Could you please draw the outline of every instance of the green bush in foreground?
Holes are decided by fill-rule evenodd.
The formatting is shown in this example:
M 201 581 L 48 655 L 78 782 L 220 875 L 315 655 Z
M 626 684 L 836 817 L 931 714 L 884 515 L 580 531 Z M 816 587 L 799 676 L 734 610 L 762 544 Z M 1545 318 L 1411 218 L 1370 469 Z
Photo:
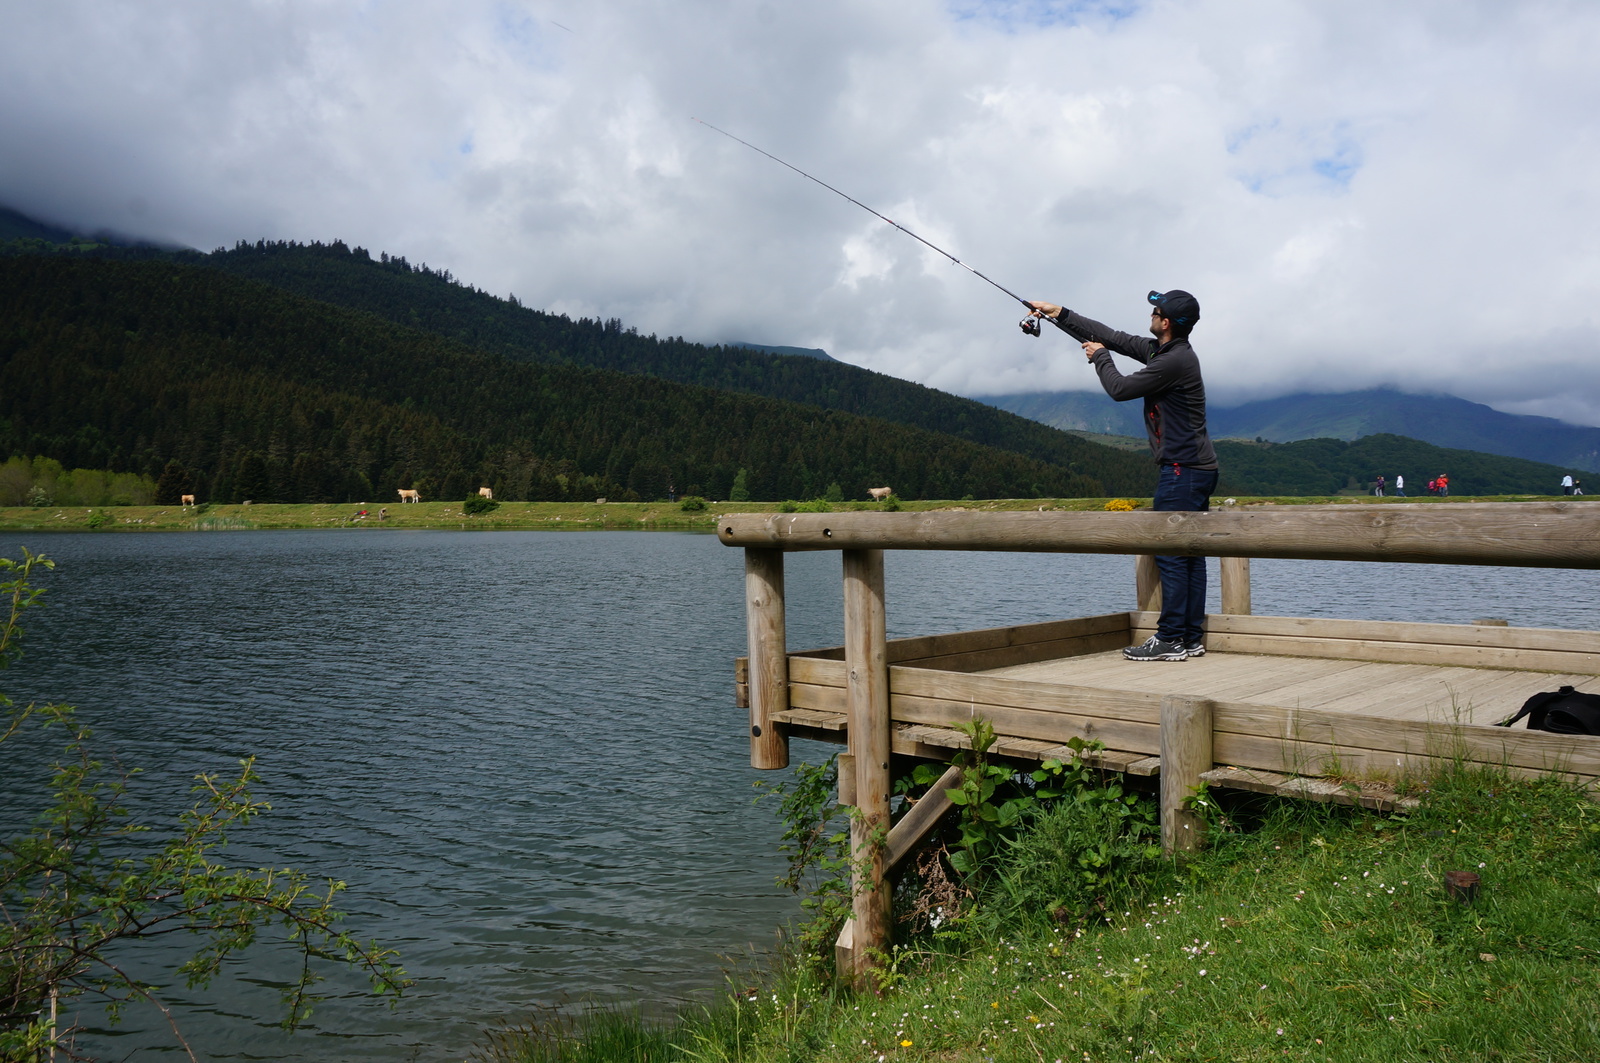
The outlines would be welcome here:
M 1237 827 L 1215 834 L 1211 849 L 1183 862 L 1134 863 L 1125 893 L 1103 893 L 1098 910 L 1068 922 L 1026 909 L 1006 912 L 1000 922 L 935 932 L 900 946 L 883 997 L 837 992 L 803 964 L 782 960 L 762 988 L 685 1014 L 673 1024 L 638 1024 L 639 1045 L 591 1055 L 580 1028 L 576 1040 L 497 1043 L 496 1058 L 524 1060 L 649 1060 L 671 1047 L 685 1060 L 791 1061 L 812 1060 L 996 1061 L 1205 1060 L 1588 1060 L 1600 1058 L 1600 1021 L 1593 1003 L 1600 976 L 1600 810 L 1579 790 L 1556 779 L 1513 780 L 1500 773 L 1456 769 L 1435 780 L 1415 814 L 1386 815 L 1273 798 L 1248 798 L 1228 810 Z M 1096 844 L 1071 840 L 1093 820 L 1051 825 L 1052 809 L 1040 813 L 994 878 L 1002 884 L 1024 871 L 1029 846 Z M 1484 880 L 1478 903 L 1467 907 L 1445 897 L 1440 877 L 1455 869 L 1476 871 Z M 978 904 L 1001 904 L 1006 894 L 991 889 Z
M 492 499 L 476 494 L 466 497 L 463 503 L 463 513 L 467 515 L 480 515 L 489 513 L 499 508 L 500 503 Z

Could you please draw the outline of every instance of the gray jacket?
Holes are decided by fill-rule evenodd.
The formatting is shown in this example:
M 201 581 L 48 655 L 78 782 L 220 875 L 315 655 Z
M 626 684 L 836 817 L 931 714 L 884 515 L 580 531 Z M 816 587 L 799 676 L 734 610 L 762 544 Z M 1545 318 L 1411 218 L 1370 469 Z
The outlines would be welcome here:
M 1055 323 L 1075 339 L 1099 341 L 1104 347 L 1092 360 L 1105 392 L 1118 402 L 1144 398 L 1144 419 L 1151 448 L 1158 464 L 1172 464 L 1199 469 L 1217 469 L 1217 458 L 1207 431 L 1205 392 L 1198 358 L 1186 338 L 1175 339 L 1162 346 L 1152 337 L 1134 336 L 1065 309 Z M 1125 377 L 1112 361 L 1112 350 L 1144 364 L 1144 368 Z

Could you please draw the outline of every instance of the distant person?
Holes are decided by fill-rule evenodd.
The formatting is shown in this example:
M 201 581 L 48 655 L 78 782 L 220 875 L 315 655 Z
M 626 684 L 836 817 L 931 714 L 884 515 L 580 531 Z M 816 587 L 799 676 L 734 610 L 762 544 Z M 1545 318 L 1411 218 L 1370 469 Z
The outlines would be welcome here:
M 1447 474 L 1440 474 L 1437 481 L 1438 485 L 1438 492 L 1441 497 L 1448 497 L 1449 491 L 1449 480 Z
M 1218 480 L 1218 462 L 1207 431 L 1205 394 L 1200 363 L 1187 338 L 1200 317 L 1200 305 L 1190 293 L 1176 290 L 1149 293 L 1151 339 L 1122 332 L 1054 304 L 1040 301 L 1028 303 L 1034 313 L 1023 323 L 1025 327 L 1038 317 L 1047 318 L 1079 342 L 1109 396 L 1119 402 L 1142 398 L 1145 426 L 1159 472 L 1153 507 L 1157 511 L 1190 512 L 1207 511 Z M 1142 644 L 1122 651 L 1126 659 L 1137 661 L 1179 661 L 1204 655 L 1203 632 L 1206 598 L 1206 570 L 1204 557 L 1156 556 L 1163 603 L 1156 633 Z M 1143 364 L 1142 369 L 1124 377 L 1111 356 L 1114 351 Z
M 1579 496 L 1583 495 L 1584 493 L 1581 487 L 1581 480 L 1574 479 L 1573 494 Z
M 1405 497 L 1404 484 L 1404 478 L 1402 474 L 1397 474 L 1394 481 L 1394 488 L 1396 497 Z
M 1384 497 L 1386 484 L 1385 476 L 1379 474 L 1375 479 L 1373 492 L 1376 497 Z
M 1565 474 L 1561 484 L 1564 495 L 1572 495 L 1574 486 L 1574 478 L 1569 474 Z

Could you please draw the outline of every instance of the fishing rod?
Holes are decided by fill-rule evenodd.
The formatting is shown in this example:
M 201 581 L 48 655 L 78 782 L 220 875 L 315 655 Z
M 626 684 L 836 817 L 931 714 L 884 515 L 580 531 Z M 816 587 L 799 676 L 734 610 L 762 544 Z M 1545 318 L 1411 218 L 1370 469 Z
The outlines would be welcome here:
M 904 233 L 973 274 L 1029 309 L 1029 316 L 1020 324 L 1023 330 L 1033 336 L 1040 336 L 1039 314 L 1030 303 L 981 272 L 897 222 L 829 184 L 768 152 L 728 132 L 693 116 L 692 120 L 749 148 L 831 191 Z

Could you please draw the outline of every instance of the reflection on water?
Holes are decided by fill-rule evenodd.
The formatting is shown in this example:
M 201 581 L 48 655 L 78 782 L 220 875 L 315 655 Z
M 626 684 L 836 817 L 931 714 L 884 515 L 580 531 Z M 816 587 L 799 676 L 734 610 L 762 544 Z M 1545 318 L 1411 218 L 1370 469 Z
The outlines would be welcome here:
M 721 959 L 764 947 L 794 904 L 774 890 L 776 829 L 769 810 L 753 807 L 742 711 L 732 707 L 732 659 L 743 652 L 742 557 L 705 535 L 662 533 L 359 532 L 0 536 L 0 553 L 16 557 L 23 543 L 57 558 L 48 608 L 29 619 L 29 656 L 3 679 L 13 697 L 70 700 L 125 763 L 146 768 L 137 792 L 166 808 L 197 771 L 227 771 L 253 752 L 274 810 L 241 836 L 227 858 L 237 865 L 283 862 L 347 881 L 352 930 L 398 948 L 417 985 L 395 1011 L 371 1000 L 358 980 L 339 974 L 309 1033 L 288 1039 L 275 1030 L 277 955 L 260 949 L 243 973 L 195 994 L 173 989 L 184 1026 L 212 1059 L 461 1058 L 490 1023 L 520 1018 L 533 1004 L 582 999 L 676 1002 L 718 985 Z M 1255 561 L 1256 612 L 1458 622 L 1492 614 L 1522 625 L 1586 627 L 1599 580 L 1592 573 Z M 1132 607 L 1132 561 L 1115 557 L 902 552 L 888 557 L 889 631 L 900 636 L 1101 613 Z M 837 554 L 794 554 L 786 569 L 793 648 L 838 644 L 843 626 Z M 39 783 L 40 750 L 7 746 L 0 772 L 0 830 L 14 831 Z M 165 1031 L 132 1012 L 106 1055 L 177 1053 Z M 797 743 L 796 760 L 831 752 Z

